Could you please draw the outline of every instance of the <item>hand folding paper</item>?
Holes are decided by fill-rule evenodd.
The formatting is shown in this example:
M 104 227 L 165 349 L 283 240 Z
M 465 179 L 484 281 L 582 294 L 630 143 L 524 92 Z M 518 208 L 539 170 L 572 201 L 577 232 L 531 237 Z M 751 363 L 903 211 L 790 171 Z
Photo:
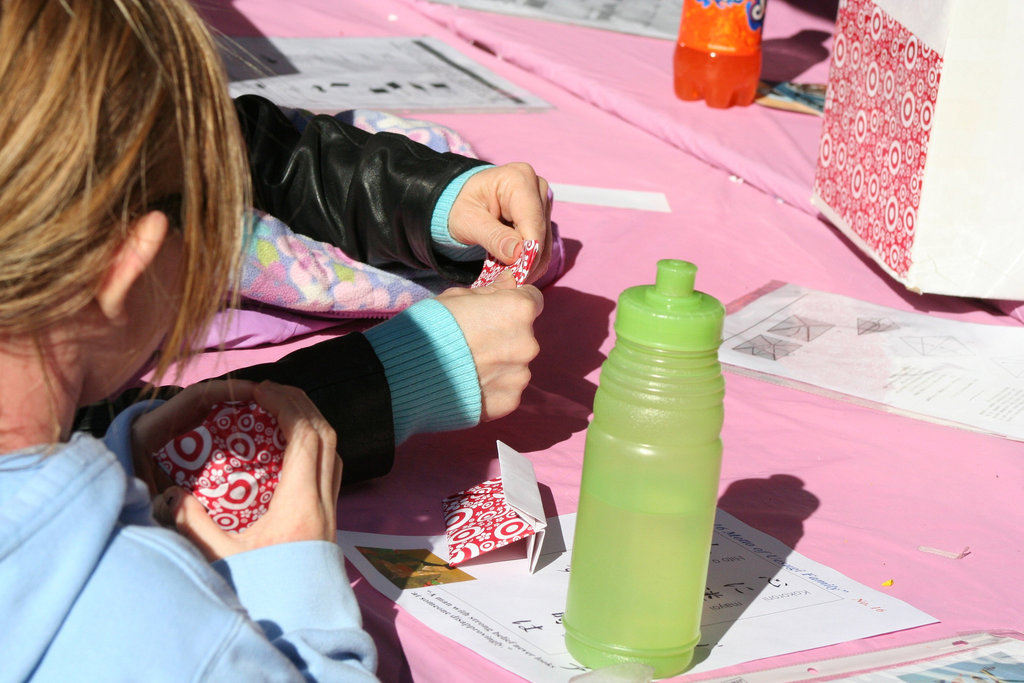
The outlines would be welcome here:
M 469 286 L 473 288 L 485 286 L 493 283 L 504 271 L 511 270 L 515 279 L 517 286 L 522 286 L 525 282 L 533 262 L 539 252 L 539 243 L 534 240 L 526 240 L 523 244 L 523 249 L 517 260 L 512 265 L 505 265 L 489 254 L 485 261 L 481 272 L 476 281 Z

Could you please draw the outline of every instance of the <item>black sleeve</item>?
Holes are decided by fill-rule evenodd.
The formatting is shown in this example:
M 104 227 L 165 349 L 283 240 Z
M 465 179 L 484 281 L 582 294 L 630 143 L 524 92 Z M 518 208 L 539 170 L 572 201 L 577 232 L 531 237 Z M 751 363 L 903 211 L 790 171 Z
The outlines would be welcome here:
M 256 207 L 276 217 L 300 234 L 337 246 L 351 257 L 377 267 L 397 264 L 435 271 L 450 281 L 469 283 L 479 274 L 481 262 L 459 263 L 433 251 L 430 235 L 430 220 L 435 204 L 447 185 L 458 175 L 485 162 L 455 154 L 437 152 L 402 135 L 387 133 L 372 134 L 325 115 L 313 116 L 301 133 L 271 101 L 249 94 L 236 99 L 236 108 L 248 149 Z
M 343 485 L 386 475 L 393 465 L 395 444 L 390 393 L 383 368 L 365 337 L 358 333 L 351 333 L 295 351 L 274 362 L 252 366 L 228 373 L 216 379 L 231 377 L 256 381 L 267 380 L 298 387 L 305 391 L 337 433 L 338 450 L 343 462 Z M 140 398 L 142 389 L 131 389 L 112 399 L 83 408 L 77 413 L 75 428 L 101 438 L 116 415 Z M 156 390 L 156 397 L 167 399 L 179 392 L 180 387 L 164 386 Z
M 346 484 L 382 476 L 388 473 L 393 465 L 395 444 L 391 398 L 383 367 L 363 334 L 351 333 L 292 352 L 275 362 L 252 366 L 229 373 L 225 376 L 256 381 L 269 380 L 277 383 L 299 387 L 307 394 L 337 433 L 338 451 L 344 464 L 342 481 Z

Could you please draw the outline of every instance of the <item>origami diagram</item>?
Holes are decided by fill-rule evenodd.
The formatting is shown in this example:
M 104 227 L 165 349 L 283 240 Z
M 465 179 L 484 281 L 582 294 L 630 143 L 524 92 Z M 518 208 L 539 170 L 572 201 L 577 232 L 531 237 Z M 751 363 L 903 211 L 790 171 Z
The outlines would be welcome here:
M 1019 378 L 1024 377 L 1024 356 L 1015 356 L 1013 357 L 993 358 L 993 361 L 1014 377 Z
M 777 360 L 794 352 L 801 348 L 801 344 L 759 335 L 734 347 L 733 350 L 742 353 L 748 353 L 753 356 L 773 360 Z
M 886 332 L 899 328 L 898 324 L 888 318 L 858 318 L 857 325 L 857 331 L 858 335 Z
M 970 350 L 954 337 L 948 336 L 908 336 L 902 338 L 914 351 L 923 356 L 933 357 L 940 356 L 958 356 L 973 355 Z
M 768 329 L 771 332 L 803 341 L 812 341 L 834 327 L 832 324 L 818 321 L 800 316 L 792 315 Z

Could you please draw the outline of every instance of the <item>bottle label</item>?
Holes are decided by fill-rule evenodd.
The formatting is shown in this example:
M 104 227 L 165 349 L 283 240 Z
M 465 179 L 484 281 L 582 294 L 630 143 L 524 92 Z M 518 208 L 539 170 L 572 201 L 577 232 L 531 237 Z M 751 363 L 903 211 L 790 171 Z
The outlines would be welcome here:
M 759 49 L 767 0 L 684 0 L 678 41 L 685 46 L 707 51 L 729 54 L 751 54 Z

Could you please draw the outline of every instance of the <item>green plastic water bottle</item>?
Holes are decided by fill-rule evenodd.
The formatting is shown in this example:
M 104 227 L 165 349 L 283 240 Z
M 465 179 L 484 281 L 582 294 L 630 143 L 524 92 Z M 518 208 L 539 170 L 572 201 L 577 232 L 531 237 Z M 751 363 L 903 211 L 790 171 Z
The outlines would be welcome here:
M 696 266 L 686 261 L 665 259 L 658 262 L 656 284 L 628 288 L 620 295 L 615 323 L 616 342 L 602 368 L 586 442 L 566 607 L 563 619 L 568 650 L 581 664 L 595 669 L 623 662 L 638 662 L 652 666 L 657 679 L 677 674 L 690 666 L 699 635 L 721 465 L 724 386 L 718 355 L 725 309 L 718 300 L 694 289 Z

